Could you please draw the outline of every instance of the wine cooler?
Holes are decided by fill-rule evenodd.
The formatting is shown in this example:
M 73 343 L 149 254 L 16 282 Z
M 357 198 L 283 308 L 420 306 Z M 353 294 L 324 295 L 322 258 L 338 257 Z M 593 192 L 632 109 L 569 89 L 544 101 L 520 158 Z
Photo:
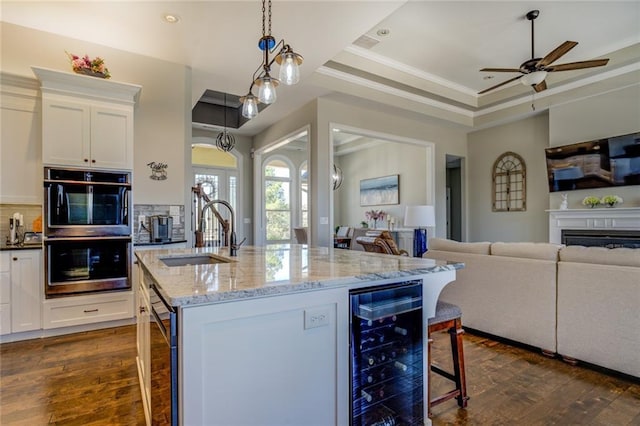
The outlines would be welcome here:
M 423 343 L 422 280 L 417 280 L 378 287 L 355 290 L 350 292 L 350 341 L 351 361 L 350 365 L 351 389 L 351 426 L 395 426 L 424 425 L 424 403 L 423 368 L 424 362 Z

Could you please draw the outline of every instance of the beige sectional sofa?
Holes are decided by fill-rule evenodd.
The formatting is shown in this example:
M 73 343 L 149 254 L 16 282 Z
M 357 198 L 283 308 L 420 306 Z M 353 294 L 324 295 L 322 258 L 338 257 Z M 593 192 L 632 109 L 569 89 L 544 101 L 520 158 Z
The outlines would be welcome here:
M 465 262 L 465 268 L 458 271 L 456 280 L 445 287 L 440 296 L 442 300 L 459 305 L 463 313 L 463 324 L 467 327 L 537 347 L 549 354 L 558 354 L 640 377 L 640 250 L 635 249 L 565 246 L 546 243 L 462 243 L 433 237 L 429 243 L 429 250 L 424 257 Z

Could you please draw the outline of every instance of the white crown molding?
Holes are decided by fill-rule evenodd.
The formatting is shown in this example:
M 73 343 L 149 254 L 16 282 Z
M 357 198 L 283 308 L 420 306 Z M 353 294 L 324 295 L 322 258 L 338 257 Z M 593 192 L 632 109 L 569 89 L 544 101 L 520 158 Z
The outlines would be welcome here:
M 472 118 L 474 114 L 472 111 L 442 102 L 433 100 L 428 98 L 395 88 L 344 72 L 323 66 L 315 71 L 321 74 L 374 90 L 392 95 L 425 105 Z
M 438 85 L 472 96 L 477 97 L 477 92 L 468 87 L 458 84 L 440 77 L 391 59 L 387 57 L 377 54 L 366 49 L 351 45 L 344 49 L 345 51 L 352 54 L 405 73 L 431 82 Z

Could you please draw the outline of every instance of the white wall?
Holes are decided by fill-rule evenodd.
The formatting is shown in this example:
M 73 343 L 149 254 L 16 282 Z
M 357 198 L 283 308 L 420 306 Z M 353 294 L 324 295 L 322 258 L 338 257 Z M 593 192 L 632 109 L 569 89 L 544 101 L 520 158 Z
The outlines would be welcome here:
M 427 189 L 426 147 L 422 146 L 383 141 L 378 145 L 338 157 L 336 163 L 342 168 L 344 178 L 341 187 L 334 192 L 334 225 L 360 227 L 360 222 L 366 220 L 364 212 L 372 209 L 382 210 L 386 213 L 395 217 L 397 226 L 402 226 L 402 222 L 406 205 L 422 205 L 427 203 L 426 197 Z M 374 178 L 389 175 L 399 175 L 399 204 L 391 205 L 361 206 L 359 200 L 359 186 L 362 179 Z M 384 222 L 378 222 L 378 227 L 386 228 L 386 218 Z
M 474 132 L 469 134 L 467 165 L 468 177 L 469 227 L 470 231 L 468 241 L 527 241 L 542 242 L 548 240 L 548 219 L 545 212 L 548 207 L 548 186 L 546 176 L 546 163 L 544 150 L 548 145 L 548 117 L 546 112 L 536 116 L 508 124 Z M 512 151 L 522 156 L 526 164 L 527 211 L 505 212 L 492 212 L 492 171 L 495 160 L 506 151 Z
M 135 111 L 134 156 L 134 203 L 155 204 L 184 204 L 186 198 L 184 185 L 185 165 L 185 144 L 190 145 L 191 119 L 189 78 L 190 70 L 184 66 L 65 37 L 25 28 L 0 21 L 1 49 L 1 67 L 4 72 L 35 79 L 31 66 L 40 67 L 72 72 L 65 50 L 80 55 L 99 56 L 104 58 L 112 80 L 142 85 L 142 89 L 139 103 Z M 148 178 L 150 170 L 146 164 L 153 161 L 167 163 L 168 180 L 155 181 Z M 35 166 L 28 162 L 29 167 L 22 170 L 25 175 L 42 177 L 41 163 Z
M 640 83 L 636 85 L 552 107 L 549 112 L 549 136 L 550 146 L 557 146 L 632 133 L 640 131 Z M 640 206 L 640 186 L 625 186 L 623 187 L 588 189 L 571 191 L 567 192 L 569 208 L 585 208 L 581 205 L 581 201 L 586 195 L 602 196 L 612 194 L 621 196 L 624 201 L 622 207 L 629 207 Z M 561 200 L 559 193 L 551 193 L 550 198 L 550 207 L 555 210 L 559 207 Z

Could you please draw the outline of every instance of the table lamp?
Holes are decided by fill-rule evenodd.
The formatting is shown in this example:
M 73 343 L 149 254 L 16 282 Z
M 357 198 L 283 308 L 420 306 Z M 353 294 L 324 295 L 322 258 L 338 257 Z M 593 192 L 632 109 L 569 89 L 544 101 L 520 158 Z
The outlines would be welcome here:
M 404 222 L 404 226 L 417 227 L 414 232 L 414 257 L 421 257 L 427 250 L 427 230 L 423 228 L 431 226 L 431 227 L 435 226 L 435 218 L 434 207 L 429 205 L 419 205 L 415 206 L 406 206 Z

